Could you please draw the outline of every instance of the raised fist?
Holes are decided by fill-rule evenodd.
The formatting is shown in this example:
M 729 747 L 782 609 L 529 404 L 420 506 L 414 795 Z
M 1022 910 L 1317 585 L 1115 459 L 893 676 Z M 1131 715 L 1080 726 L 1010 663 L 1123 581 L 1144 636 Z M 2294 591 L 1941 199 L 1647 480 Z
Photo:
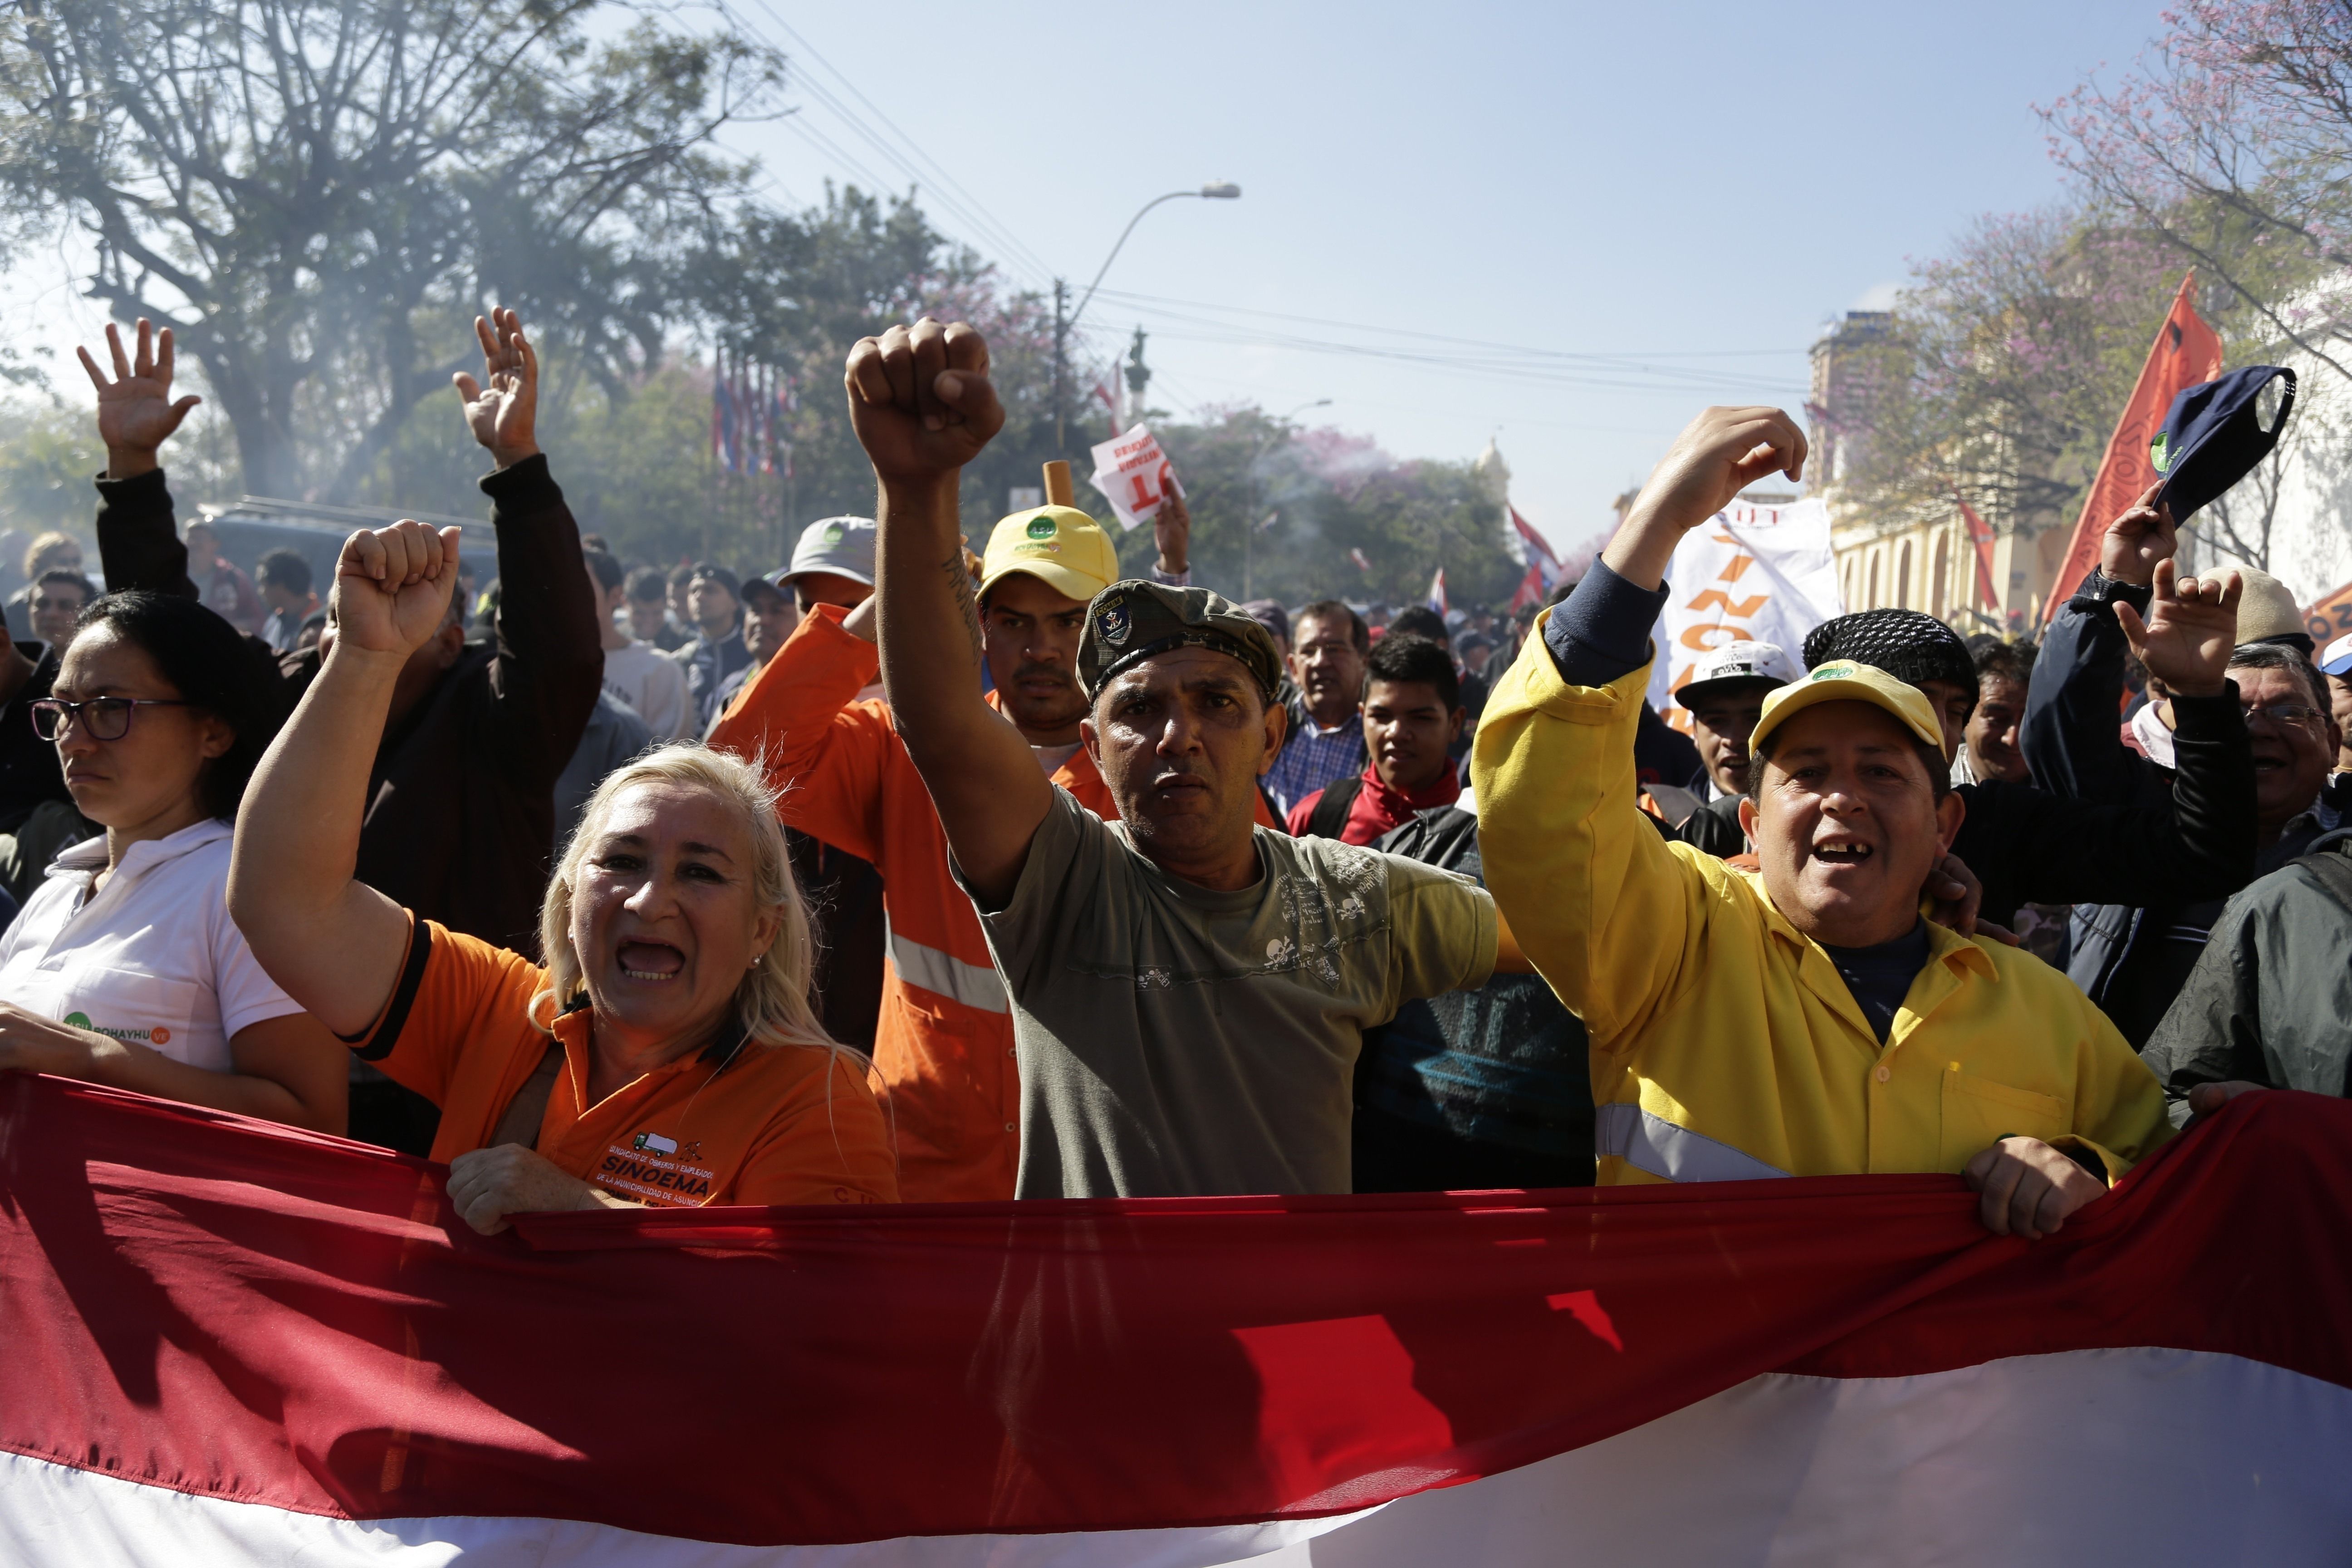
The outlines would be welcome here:
M 405 658 L 438 633 L 446 619 L 458 573 L 460 529 L 453 525 L 440 530 L 405 519 L 385 529 L 359 531 L 349 537 L 339 559 L 333 594 L 337 647 Z
M 981 334 L 961 321 L 946 327 L 928 316 L 912 326 L 896 325 L 877 338 L 860 339 L 849 354 L 845 379 L 852 424 L 881 481 L 919 483 L 950 476 L 977 456 L 1003 426 L 1004 416 L 988 376 L 989 353 Z
M 482 382 L 462 372 L 452 379 L 463 400 L 466 422 L 478 442 L 489 451 L 501 469 L 536 455 L 535 415 L 538 370 L 534 350 L 525 338 L 515 310 L 497 308 L 488 321 L 478 316 L 475 322 L 486 365 Z
M 1708 407 L 1686 427 L 1654 468 L 1628 515 L 1629 525 L 1637 519 L 1653 518 L 1685 531 L 1703 523 L 1735 500 L 1742 489 L 1777 471 L 1800 480 L 1808 451 L 1807 438 L 1785 411 L 1760 405 L 1741 407 Z

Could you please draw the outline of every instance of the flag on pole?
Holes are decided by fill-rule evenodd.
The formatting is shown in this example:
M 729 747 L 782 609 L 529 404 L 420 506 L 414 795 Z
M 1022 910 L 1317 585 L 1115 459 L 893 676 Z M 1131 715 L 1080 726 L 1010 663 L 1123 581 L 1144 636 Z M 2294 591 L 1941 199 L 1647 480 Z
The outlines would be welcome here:
M 1508 606 L 1509 613 L 1515 616 L 1526 608 L 1542 605 L 1549 593 L 1539 565 L 1530 563 Z
M 1368 574 L 1373 570 L 1371 564 L 1360 548 L 1357 547 L 1349 550 L 1350 560 L 1364 573 Z
M 2223 348 L 2218 334 L 2200 319 L 2193 304 L 2194 269 L 2185 276 L 2147 356 L 2089 491 L 2056 578 L 2047 585 L 2042 616 L 2045 625 L 2098 560 L 2103 532 L 2154 480 L 2149 444 L 2180 390 L 2218 377 L 2222 372 Z
M 1507 512 L 1513 530 L 1505 539 L 1516 561 L 1538 570 L 1541 574 L 1543 589 L 1548 594 L 1565 577 L 1565 567 L 1549 543 L 1515 508 L 1507 504 Z
M 1436 572 L 1430 586 L 1426 602 L 1428 607 L 1443 616 L 1450 608 L 1447 599 L 1444 569 L 1441 566 Z
M 1990 1237 L 1958 1176 L 1883 1175 L 1559 1191 L 528 1214 L 488 1238 L 456 1218 L 442 1168 L 341 1140 L 60 1079 L 0 1075 L 0 1535 L 11 1568 L 297 1563 L 330 1568 L 470 1561 L 642 1568 L 1192 1568 L 1330 1561 L 1361 1568 L 1563 1563 L 1971 1563 L 2014 1568 L 2352 1562 L 2352 1101 L 2283 1091 L 2247 1095 L 2158 1152 L 2045 1241 Z
M 1976 565 L 1977 591 L 1980 607 L 1990 612 L 1997 608 L 2000 603 L 1993 574 L 1993 555 L 1995 538 L 1992 530 L 1970 506 L 1956 493 L 1955 498 L 1973 549 Z

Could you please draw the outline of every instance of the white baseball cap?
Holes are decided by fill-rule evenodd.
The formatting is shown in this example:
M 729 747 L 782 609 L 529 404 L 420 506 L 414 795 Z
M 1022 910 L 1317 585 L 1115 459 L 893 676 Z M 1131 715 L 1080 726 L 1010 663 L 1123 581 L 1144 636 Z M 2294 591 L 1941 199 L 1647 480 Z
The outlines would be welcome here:
M 2331 641 L 2319 654 L 2315 662 L 2322 673 L 2332 676 L 2344 676 L 2352 673 L 2352 633 Z
M 1686 709 L 1705 688 L 1717 683 L 1760 682 L 1775 688 L 1798 681 L 1801 673 L 1789 655 L 1775 644 L 1748 641 L 1734 641 L 1717 646 L 1701 656 L 1675 697 Z

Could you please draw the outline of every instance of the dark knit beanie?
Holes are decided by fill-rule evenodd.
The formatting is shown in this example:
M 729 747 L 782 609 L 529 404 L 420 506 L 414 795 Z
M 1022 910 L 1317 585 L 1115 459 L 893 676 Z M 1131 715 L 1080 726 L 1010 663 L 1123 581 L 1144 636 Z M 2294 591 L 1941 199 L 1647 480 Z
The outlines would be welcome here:
M 1830 661 L 1847 660 L 1870 665 L 1916 688 L 1932 679 L 1948 681 L 1969 693 L 1972 707 L 1979 684 L 1974 664 L 1961 637 L 1946 624 L 1919 611 L 1888 607 L 1853 613 L 1826 621 L 1808 634 L 1802 650 L 1808 669 Z

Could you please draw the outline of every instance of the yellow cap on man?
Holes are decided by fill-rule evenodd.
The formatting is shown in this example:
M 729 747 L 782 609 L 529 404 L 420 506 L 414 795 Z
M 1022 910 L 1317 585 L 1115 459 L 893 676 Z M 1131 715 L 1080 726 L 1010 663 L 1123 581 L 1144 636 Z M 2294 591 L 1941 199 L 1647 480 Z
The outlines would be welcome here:
M 982 559 L 980 592 L 984 595 L 999 579 L 1016 573 L 1033 574 L 1067 597 L 1087 603 L 1120 577 L 1115 543 L 1092 517 L 1070 506 L 1047 505 L 1017 512 L 1002 520 L 992 531 Z
M 1759 751 L 1767 736 L 1796 713 L 1821 702 L 1860 700 L 1891 714 L 1925 745 L 1942 750 L 1942 731 L 1932 705 L 1921 689 L 1874 667 L 1851 660 L 1835 660 L 1818 665 L 1803 679 L 1769 692 L 1749 740 L 1751 751 Z

